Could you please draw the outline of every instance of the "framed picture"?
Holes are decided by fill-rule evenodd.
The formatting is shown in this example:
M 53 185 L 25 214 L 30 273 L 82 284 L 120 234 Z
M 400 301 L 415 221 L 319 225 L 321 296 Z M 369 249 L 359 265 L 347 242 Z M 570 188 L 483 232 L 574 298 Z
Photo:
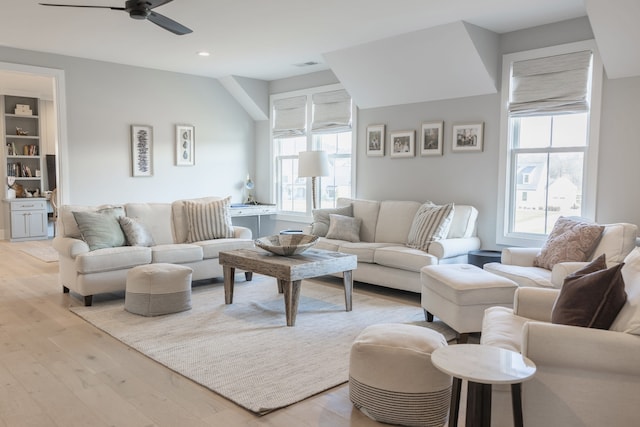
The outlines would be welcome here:
M 385 125 L 374 125 L 367 127 L 367 147 L 366 152 L 368 156 L 384 156 L 385 136 Z
M 409 131 L 402 131 L 392 132 L 390 135 L 390 155 L 392 158 L 413 157 L 415 153 L 415 130 Z
M 176 166 L 194 166 L 195 142 L 195 130 L 193 125 L 176 125 Z
M 144 125 L 131 125 L 131 138 L 132 160 L 132 175 L 135 177 L 149 177 L 153 175 L 153 130 L 152 126 Z
M 483 131 L 484 123 L 470 123 L 468 124 L 457 124 L 453 126 L 452 135 L 452 151 L 483 151 Z
M 421 156 L 441 156 L 443 153 L 443 121 L 436 122 L 424 123 L 423 122 L 421 130 L 420 151 Z

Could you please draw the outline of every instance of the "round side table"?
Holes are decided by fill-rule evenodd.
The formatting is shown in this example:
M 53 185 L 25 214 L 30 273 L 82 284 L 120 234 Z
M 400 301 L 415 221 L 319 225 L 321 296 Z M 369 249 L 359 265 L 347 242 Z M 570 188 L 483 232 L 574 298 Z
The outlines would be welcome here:
M 523 420 L 521 394 L 521 383 L 533 377 L 537 368 L 532 361 L 516 352 L 497 347 L 474 344 L 459 344 L 436 349 L 432 354 L 431 359 L 434 366 L 453 377 L 453 385 L 449 421 L 449 427 L 456 426 L 459 413 L 459 405 L 462 380 L 468 380 L 468 387 L 466 427 L 474 426 L 491 427 L 491 388 L 493 384 L 511 384 L 514 427 L 523 427 Z
M 468 252 L 468 263 L 476 266 L 483 269 L 484 264 L 489 263 L 496 262 L 501 263 L 501 251 L 493 250 L 476 250 Z

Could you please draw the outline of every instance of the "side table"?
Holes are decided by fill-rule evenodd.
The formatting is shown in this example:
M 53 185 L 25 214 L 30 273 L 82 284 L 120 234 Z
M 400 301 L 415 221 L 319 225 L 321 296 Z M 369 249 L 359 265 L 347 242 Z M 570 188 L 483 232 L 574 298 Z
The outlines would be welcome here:
M 457 425 L 462 380 L 468 380 L 468 389 L 466 423 L 467 427 L 477 426 L 490 427 L 491 423 L 491 392 L 492 384 L 511 384 L 513 414 L 515 427 L 523 427 L 523 420 L 521 394 L 521 383 L 533 377 L 537 368 L 532 361 L 516 352 L 492 346 L 473 344 L 459 344 L 436 349 L 432 354 L 431 359 L 434 366 L 453 377 L 453 385 L 449 421 L 449 427 L 453 427 Z
M 501 251 L 493 250 L 476 250 L 468 252 L 468 263 L 476 266 L 483 269 L 484 264 L 494 262 L 501 263 Z

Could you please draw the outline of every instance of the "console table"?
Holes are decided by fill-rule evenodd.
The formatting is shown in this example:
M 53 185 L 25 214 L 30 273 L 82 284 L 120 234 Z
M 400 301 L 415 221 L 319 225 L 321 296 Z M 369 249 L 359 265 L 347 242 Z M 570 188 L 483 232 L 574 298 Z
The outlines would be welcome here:
M 231 204 L 229 210 L 231 217 L 244 217 L 255 216 L 257 221 L 257 234 L 256 238 L 260 237 L 261 231 L 261 216 L 276 214 L 276 206 L 271 204 Z

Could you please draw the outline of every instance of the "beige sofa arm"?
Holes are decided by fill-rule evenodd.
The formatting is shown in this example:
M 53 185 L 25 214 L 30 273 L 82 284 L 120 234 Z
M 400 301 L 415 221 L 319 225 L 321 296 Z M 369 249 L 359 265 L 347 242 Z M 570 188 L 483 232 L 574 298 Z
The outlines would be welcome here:
M 552 310 L 559 292 L 557 289 L 553 289 L 526 287 L 521 287 L 516 290 L 514 297 L 514 305 L 513 309 L 515 315 L 538 321 L 550 322 Z
M 234 232 L 234 238 L 245 239 L 252 239 L 252 232 L 250 228 L 239 226 L 233 226 Z
M 533 262 L 535 258 L 540 251 L 540 248 L 524 248 L 510 247 L 502 250 L 501 261 L 504 264 L 520 266 L 529 267 L 533 266 Z
M 87 243 L 80 239 L 73 238 L 67 237 L 56 236 L 52 242 L 52 246 L 60 255 L 65 257 L 74 259 L 78 255 L 89 252 L 89 247 Z
M 577 370 L 581 371 L 598 372 L 598 374 L 617 374 L 629 376 L 640 376 L 640 365 L 639 361 L 640 347 L 640 336 L 620 332 L 538 322 L 528 322 L 523 328 L 522 354 L 534 361 L 538 366 L 549 366 L 574 372 Z
M 479 237 L 469 237 L 467 238 L 460 238 L 444 239 L 430 243 L 428 253 L 435 256 L 439 259 L 455 257 L 457 256 L 466 254 L 470 251 L 479 249 L 481 244 Z

